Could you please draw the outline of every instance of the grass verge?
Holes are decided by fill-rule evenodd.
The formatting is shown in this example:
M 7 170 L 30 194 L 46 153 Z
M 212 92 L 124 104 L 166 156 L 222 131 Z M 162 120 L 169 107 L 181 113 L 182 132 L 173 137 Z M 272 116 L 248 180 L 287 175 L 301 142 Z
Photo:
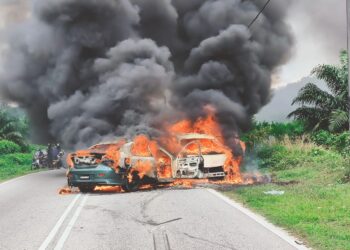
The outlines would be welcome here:
M 265 145 L 258 150 L 260 165 L 267 167 L 274 180 L 280 182 L 295 181 L 294 184 L 283 186 L 271 183 L 265 185 L 242 187 L 232 191 L 222 192 L 228 196 L 239 201 L 266 217 L 273 223 L 286 229 L 306 242 L 310 246 L 316 249 L 350 249 L 350 183 L 344 183 L 344 177 L 349 171 L 350 166 L 349 161 L 339 154 L 313 145 L 295 144 L 281 144 L 271 146 Z M 276 196 L 263 194 L 271 190 L 281 190 L 285 191 L 284 195 Z
M 16 177 L 24 175 L 29 173 L 36 172 L 37 172 L 37 170 L 35 171 L 31 170 L 32 157 L 32 153 L 16 153 L 12 154 L 0 155 L 0 182 L 2 182 L 10 179 Z

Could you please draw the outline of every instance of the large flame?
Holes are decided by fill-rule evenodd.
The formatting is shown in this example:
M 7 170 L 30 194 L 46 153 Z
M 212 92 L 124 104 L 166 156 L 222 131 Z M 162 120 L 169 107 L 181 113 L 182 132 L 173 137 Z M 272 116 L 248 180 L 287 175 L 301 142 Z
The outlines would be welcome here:
M 210 106 L 205 106 L 206 116 L 197 118 L 194 122 L 188 119 L 181 120 L 174 124 L 165 124 L 166 131 L 166 135 L 159 139 L 160 143 L 168 150 L 171 152 L 179 152 L 182 146 L 177 139 L 176 135 L 183 134 L 194 133 L 210 135 L 215 137 L 216 141 L 204 139 L 199 140 L 200 147 L 196 144 L 191 144 L 186 149 L 187 154 L 198 154 L 200 149 L 202 154 L 217 153 L 224 153 L 226 156 L 226 161 L 224 167 L 224 169 L 227 175 L 225 180 L 234 183 L 242 183 L 242 179 L 240 171 L 240 166 L 244 156 L 240 154 L 235 154 L 230 147 L 228 147 L 222 132 L 220 125 L 217 120 L 215 114 L 215 109 Z M 243 152 L 245 149 L 245 144 L 237 138 L 236 141 L 230 144 L 236 144 L 241 147 Z
M 220 183 L 239 184 L 251 181 L 251 178 L 247 179 L 241 175 L 240 168 L 243 158 L 242 152 L 245 150 L 245 144 L 237 138 L 234 142 L 227 142 L 224 137 L 219 123 L 215 115 L 215 109 L 209 106 L 205 106 L 206 115 L 193 121 L 189 119 L 184 119 L 174 123 L 167 123 L 163 124 L 164 134 L 160 137 L 151 139 L 145 135 L 138 135 L 133 140 L 130 158 L 124 158 L 125 163 L 133 166 L 127 176 L 130 182 L 136 173 L 140 179 L 146 176 L 152 176 L 161 179 L 172 179 L 174 176 L 172 162 L 176 157 L 184 157 L 187 155 L 203 155 L 224 154 L 226 158 L 223 168 L 226 175 L 225 179 L 215 183 Z M 127 141 L 122 140 L 117 143 L 109 145 L 102 149 L 100 144 L 89 148 L 88 150 L 81 150 L 73 153 L 78 156 L 90 156 L 95 152 L 101 150 L 105 153 L 101 160 L 110 159 L 116 171 L 118 171 L 121 156 L 119 150 Z M 212 181 L 206 179 L 198 179 L 194 180 L 188 179 L 176 179 L 169 185 L 190 187 L 198 183 L 208 183 Z M 183 137 L 179 140 L 181 136 L 191 134 L 206 135 L 194 140 L 189 137 Z M 242 149 L 236 152 L 227 145 L 234 145 L 235 144 Z M 68 164 L 73 166 L 72 157 L 68 157 Z M 105 189 L 109 190 L 109 188 L 96 189 L 102 191 Z

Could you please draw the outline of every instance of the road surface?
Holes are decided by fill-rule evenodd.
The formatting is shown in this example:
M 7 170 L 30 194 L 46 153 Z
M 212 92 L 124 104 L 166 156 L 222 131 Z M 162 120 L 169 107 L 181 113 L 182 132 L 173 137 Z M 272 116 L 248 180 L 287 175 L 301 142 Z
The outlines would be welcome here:
M 179 190 L 161 189 L 131 193 L 103 193 L 58 195 L 59 189 L 65 185 L 65 176 L 63 170 L 53 170 L 25 176 L 0 185 L 0 249 L 123 249 L 153 249 L 157 250 L 214 249 L 295 249 L 299 246 L 292 241 L 280 236 L 230 204 L 214 192 L 206 189 Z

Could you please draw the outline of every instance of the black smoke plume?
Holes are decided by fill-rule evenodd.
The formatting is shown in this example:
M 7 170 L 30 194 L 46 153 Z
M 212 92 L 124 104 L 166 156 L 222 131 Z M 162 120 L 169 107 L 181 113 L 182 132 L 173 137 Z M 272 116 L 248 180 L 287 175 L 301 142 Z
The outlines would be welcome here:
M 160 125 L 164 120 L 171 121 L 184 117 L 194 119 L 205 114 L 203 107 L 209 104 L 216 109 L 217 116 L 227 139 L 235 137 L 239 132 L 248 128 L 252 116 L 269 101 L 272 72 L 288 59 L 293 41 L 288 25 L 284 22 L 287 0 L 273 1 L 249 30 L 247 25 L 254 19 L 264 4 L 265 0 L 90 0 L 32 0 L 31 5 L 31 17 L 19 25 L 4 32 L 8 47 L 3 67 L 4 74 L 0 76 L 0 88 L 2 97 L 17 103 L 28 112 L 33 130 L 33 139 L 37 142 L 60 141 L 67 147 L 73 148 L 120 136 L 131 137 L 139 133 L 158 134 Z

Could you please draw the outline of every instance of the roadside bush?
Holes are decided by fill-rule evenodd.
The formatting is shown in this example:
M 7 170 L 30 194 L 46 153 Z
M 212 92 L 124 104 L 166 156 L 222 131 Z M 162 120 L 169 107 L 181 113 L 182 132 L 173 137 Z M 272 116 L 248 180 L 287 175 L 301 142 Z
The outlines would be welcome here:
M 15 154 L 10 154 L 2 155 L 0 158 L 0 181 L 9 179 L 18 176 L 28 173 L 32 172 L 31 167 L 32 158 L 32 154 L 26 153 L 28 154 L 22 153 L 13 153 Z
M 344 133 L 334 136 L 334 145 L 335 149 L 342 153 L 350 155 L 350 133 L 348 132 L 344 132 Z
M 287 152 L 287 150 L 284 146 L 280 145 L 269 146 L 269 145 L 258 146 L 256 153 L 257 159 L 258 157 L 258 164 L 260 168 L 275 168 L 282 160 L 285 156 Z
M 346 161 L 346 165 L 344 171 L 344 175 L 342 179 L 342 182 L 345 183 L 350 183 L 350 157 L 348 157 L 344 160 Z
M 281 123 L 273 123 L 264 122 L 260 123 L 255 123 L 252 130 L 246 133 L 242 136 L 242 140 L 248 144 L 249 147 L 255 144 L 263 142 L 272 138 L 274 138 L 277 140 L 281 140 L 287 136 L 293 140 L 302 136 L 304 132 L 304 128 L 303 124 L 299 122 Z
M 258 159 L 257 161 L 260 168 L 268 168 L 271 170 L 283 170 L 292 169 L 296 167 L 312 167 L 320 165 L 328 165 L 330 169 L 338 169 L 339 165 L 344 165 L 342 161 L 343 157 L 337 152 L 323 149 L 322 147 L 312 146 L 312 144 L 308 145 L 304 145 L 296 143 L 297 144 L 283 145 L 285 144 L 262 145 L 256 148 L 256 155 Z
M 328 147 L 332 146 L 333 140 L 333 136 L 329 131 L 321 130 L 321 131 L 314 133 L 311 134 L 311 139 L 315 144 L 319 145 L 328 146 Z
M 11 141 L 5 140 L 0 140 L 0 155 L 16 153 L 19 153 L 21 151 L 21 147 L 15 143 Z
M 20 165 L 28 166 L 28 168 L 30 168 L 32 161 L 32 155 L 30 154 L 19 153 L 15 153 L 13 154 L 9 154 L 1 156 L 0 161 L 0 168 L 15 168 Z
M 327 131 L 321 131 L 314 133 L 311 135 L 311 139 L 314 143 L 318 145 L 327 147 L 327 148 L 335 150 L 346 155 L 350 155 L 350 134 L 349 132 L 345 132 L 340 134 L 333 134 Z

